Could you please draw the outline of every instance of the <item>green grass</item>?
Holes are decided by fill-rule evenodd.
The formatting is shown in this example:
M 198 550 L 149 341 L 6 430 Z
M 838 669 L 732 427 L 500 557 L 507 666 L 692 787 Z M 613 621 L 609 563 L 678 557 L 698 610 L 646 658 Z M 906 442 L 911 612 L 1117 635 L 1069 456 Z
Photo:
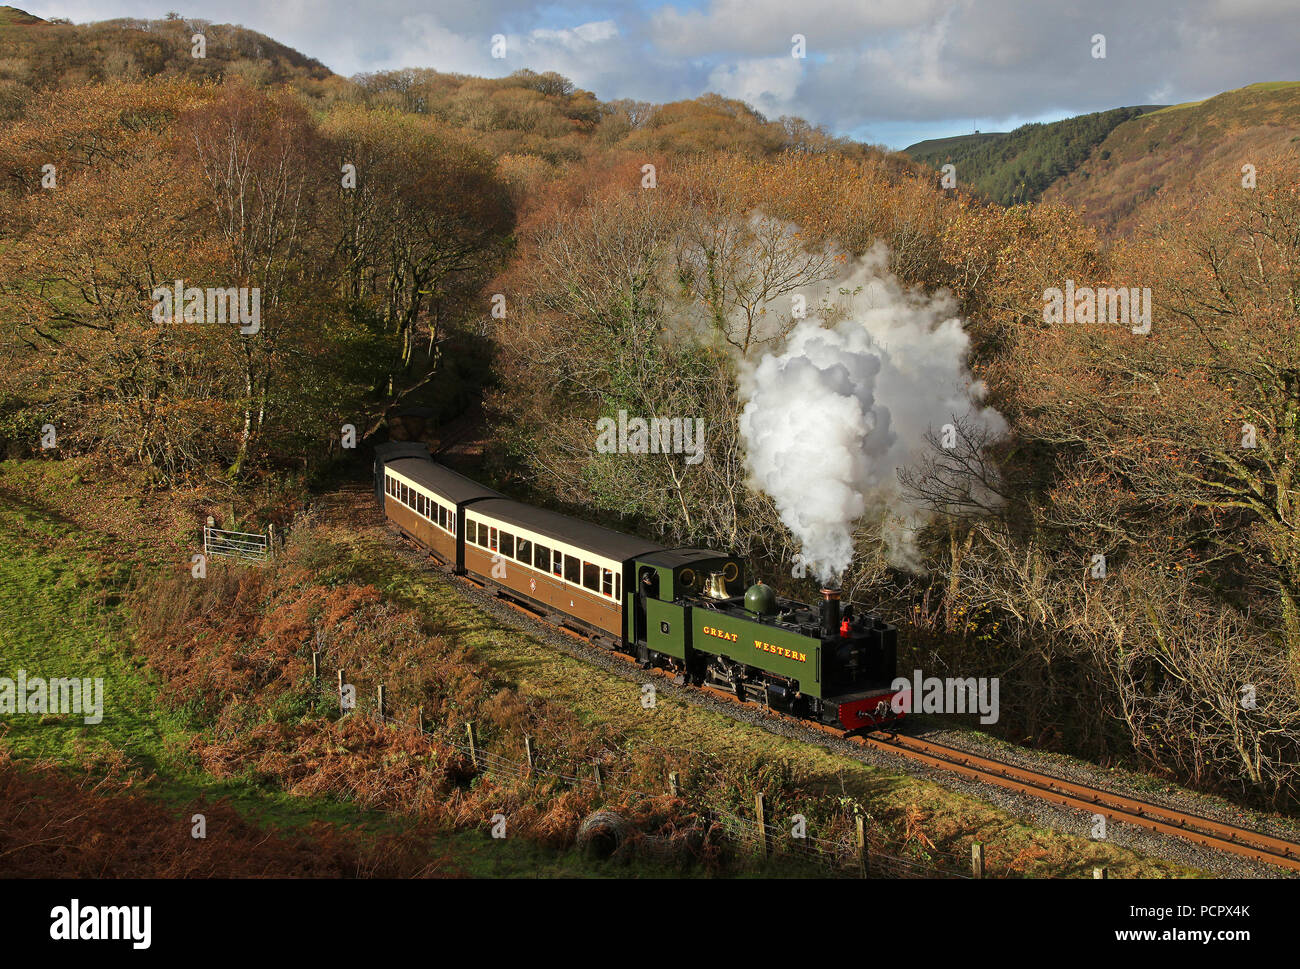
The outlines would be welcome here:
M 0 611 L 5 616 L 0 629 L 0 650 L 5 675 L 14 676 L 22 668 L 28 675 L 102 677 L 105 683 L 103 722 L 87 726 L 75 715 L 15 718 L 9 725 L 6 742 L 24 756 L 67 758 L 105 746 L 127 752 L 137 764 L 151 770 L 162 767 L 170 749 L 188 739 L 176 719 L 158 710 L 146 672 L 121 645 L 121 611 L 114 594 L 124 583 L 123 570 L 85 548 L 76 556 L 78 542 L 71 527 L 0 494 L 0 535 L 7 553 L 0 557 Z M 73 555 L 60 550 L 71 547 Z
M 94 537 L 48 511 L 0 492 L 0 539 L 7 553 L 0 557 L 0 675 L 15 677 L 20 668 L 32 676 L 74 676 L 104 678 L 103 720 L 89 725 L 78 715 L 30 715 L 5 718 L 2 740 L 19 759 L 51 759 L 66 766 L 95 766 L 103 756 L 118 750 L 126 755 L 131 766 L 158 777 L 148 791 L 179 809 L 199 798 L 226 798 L 246 816 L 259 823 L 294 828 L 314 820 L 357 821 L 357 808 L 344 802 L 299 798 L 239 781 L 215 778 L 199 770 L 185 751 L 193 737 L 180 713 L 166 709 L 156 698 L 156 684 L 144 664 L 132 654 L 125 630 L 126 618 L 120 599 L 132 568 L 99 548 Z

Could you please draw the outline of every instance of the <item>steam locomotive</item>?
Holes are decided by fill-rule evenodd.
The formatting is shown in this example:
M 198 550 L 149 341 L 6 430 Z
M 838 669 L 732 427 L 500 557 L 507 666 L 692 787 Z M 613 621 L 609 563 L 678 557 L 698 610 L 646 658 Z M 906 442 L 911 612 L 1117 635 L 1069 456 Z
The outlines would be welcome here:
M 643 666 L 671 670 L 679 683 L 704 684 L 793 715 L 854 732 L 901 720 L 893 705 L 898 629 L 877 616 L 842 608 L 838 591 L 826 588 L 817 607 L 781 597 L 761 581 L 747 586 L 737 557 L 699 547 L 671 549 L 568 516 L 515 501 L 432 461 L 423 445 L 392 443 L 377 445 L 374 469 L 376 497 L 390 523 L 456 574 L 466 574 L 602 644 L 636 657 Z

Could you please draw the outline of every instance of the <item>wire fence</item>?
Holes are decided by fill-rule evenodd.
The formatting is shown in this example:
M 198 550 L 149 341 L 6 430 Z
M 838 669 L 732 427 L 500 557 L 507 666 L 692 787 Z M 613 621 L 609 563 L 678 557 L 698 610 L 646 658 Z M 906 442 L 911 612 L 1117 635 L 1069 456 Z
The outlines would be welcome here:
M 835 877 L 928 878 L 961 878 L 984 877 L 982 846 L 969 873 L 933 862 L 911 859 L 880 850 L 869 842 L 871 833 L 863 815 L 852 813 L 845 818 L 856 836 L 847 839 L 819 837 L 807 830 L 807 820 L 795 815 L 788 824 L 776 824 L 767 809 L 765 794 L 756 794 L 752 817 L 698 802 L 687 785 L 680 783 L 678 771 L 668 771 L 666 788 L 655 793 L 628 783 L 636 771 L 613 769 L 607 758 L 617 751 L 606 751 L 606 758 L 581 758 L 544 749 L 533 737 L 525 735 L 523 759 L 485 748 L 472 721 L 458 729 L 446 724 L 436 732 L 427 728 L 421 709 L 401 719 L 390 712 L 383 684 L 376 683 L 363 692 L 345 678 L 343 671 L 333 670 L 338 682 L 331 684 L 321 668 L 321 653 L 312 652 L 312 676 L 321 696 L 338 701 L 341 717 L 364 716 L 398 729 L 410 730 L 465 757 L 476 773 L 499 782 L 519 783 L 546 777 L 573 788 L 590 788 L 604 797 L 620 798 L 628 802 L 670 795 L 681 798 L 705 827 L 723 835 L 726 843 L 740 854 L 770 862 L 802 863 Z M 637 745 L 641 751 L 658 755 L 665 764 L 672 757 L 714 758 L 711 753 L 690 748 Z

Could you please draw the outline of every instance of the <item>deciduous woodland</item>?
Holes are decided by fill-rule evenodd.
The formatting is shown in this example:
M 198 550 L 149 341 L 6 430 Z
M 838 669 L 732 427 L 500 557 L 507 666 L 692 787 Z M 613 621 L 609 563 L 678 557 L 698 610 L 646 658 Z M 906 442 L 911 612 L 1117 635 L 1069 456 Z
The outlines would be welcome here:
M 211 28 L 212 61 L 193 69 L 183 24 L 9 27 L 0 36 L 0 309 L 6 365 L 0 376 L 0 447 L 10 459 L 93 454 L 108 468 L 143 470 L 156 494 L 190 482 L 218 482 L 237 493 L 270 480 L 304 491 L 349 468 L 365 471 L 364 445 L 386 438 L 400 412 L 422 406 L 447 423 L 482 403 L 486 415 L 479 477 L 525 498 L 665 542 L 736 549 L 784 593 L 815 595 L 811 579 L 790 578 L 797 547 L 769 498 L 750 487 L 739 430 L 738 373 L 776 348 L 793 325 L 791 294 L 831 286 L 880 243 L 904 286 L 951 293 L 972 342 L 967 363 L 1010 428 L 998 441 L 961 427 L 956 448 L 936 448 L 899 483 L 935 513 L 919 538 L 920 570 L 900 571 L 882 554 L 878 515 L 861 519 L 843 597 L 901 624 L 902 667 L 1002 678 L 1000 733 L 1018 742 L 1144 765 L 1191 784 L 1278 806 L 1295 806 L 1300 784 L 1300 158 L 1293 150 L 1257 159 L 1258 184 L 1245 189 L 1236 168 L 1196 172 L 1196 204 L 1154 201 L 1133 233 L 1106 241 L 1063 204 L 995 205 L 940 186 L 936 173 L 898 155 L 834 138 L 797 119 L 766 120 L 744 105 L 712 96 L 677 104 L 603 103 L 558 76 L 521 72 L 493 81 L 414 70 L 344 80 L 284 49 L 256 54 L 245 31 Z M 706 418 L 704 457 L 603 453 L 595 447 L 597 420 L 619 413 Z M 1111 322 L 1043 323 L 1044 290 L 1075 286 L 1151 288 L 1154 311 L 1148 335 Z M 152 292 L 182 279 L 186 286 L 261 289 L 260 333 L 198 317 L 155 322 Z M 832 323 L 844 312 L 832 300 L 808 310 Z M 342 425 L 355 426 L 360 449 L 340 447 Z M 44 425 L 54 425 L 58 447 L 41 449 Z

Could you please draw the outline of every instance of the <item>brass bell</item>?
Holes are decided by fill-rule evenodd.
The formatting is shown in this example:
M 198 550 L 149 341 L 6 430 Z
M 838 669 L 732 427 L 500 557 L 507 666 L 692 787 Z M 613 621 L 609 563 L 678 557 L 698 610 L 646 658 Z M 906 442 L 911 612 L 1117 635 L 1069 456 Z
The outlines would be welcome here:
M 728 595 L 724 576 L 722 572 L 712 572 L 709 577 L 704 594 L 709 597 L 716 599 L 727 599 Z

